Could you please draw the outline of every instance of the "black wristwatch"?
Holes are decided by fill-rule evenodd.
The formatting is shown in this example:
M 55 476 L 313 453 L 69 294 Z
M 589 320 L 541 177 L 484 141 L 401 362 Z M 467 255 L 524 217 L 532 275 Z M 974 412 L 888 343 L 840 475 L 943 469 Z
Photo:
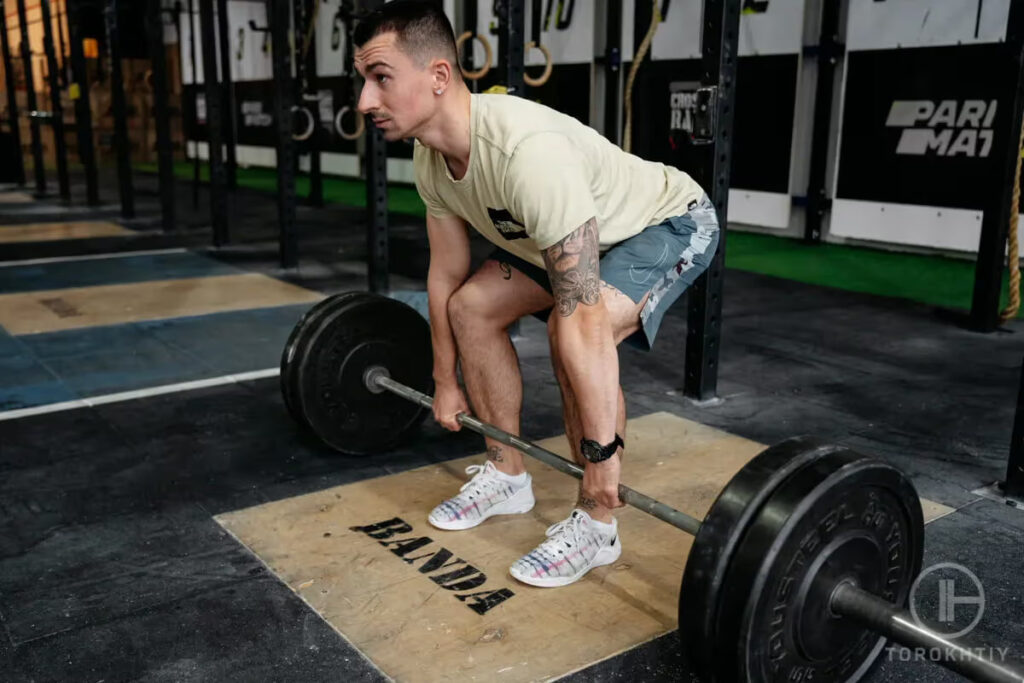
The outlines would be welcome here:
M 597 441 L 585 438 L 581 439 L 581 450 L 582 454 L 589 462 L 594 463 L 602 462 L 613 456 L 620 446 L 624 447 L 624 442 L 617 433 L 614 440 L 609 444 L 604 446 L 600 445 Z

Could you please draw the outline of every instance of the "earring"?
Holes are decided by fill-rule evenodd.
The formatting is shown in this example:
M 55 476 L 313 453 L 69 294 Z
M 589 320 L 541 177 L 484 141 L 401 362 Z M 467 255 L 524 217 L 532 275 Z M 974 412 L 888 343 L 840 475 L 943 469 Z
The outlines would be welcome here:
M 442 89 L 436 89 L 435 92 L 435 94 L 440 95 L 442 94 Z

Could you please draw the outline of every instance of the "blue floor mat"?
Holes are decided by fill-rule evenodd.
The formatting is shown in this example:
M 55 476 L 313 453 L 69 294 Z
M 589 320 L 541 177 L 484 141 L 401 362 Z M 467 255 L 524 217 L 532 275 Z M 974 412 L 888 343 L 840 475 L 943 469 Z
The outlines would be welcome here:
M 312 304 L 297 305 L 240 311 L 13 337 L 0 329 L 0 410 L 11 410 L 100 395 L 276 367 L 287 338 L 298 319 Z
M 120 284 L 149 281 L 215 276 L 242 273 L 243 271 L 208 257 L 188 252 L 173 252 L 73 261 L 67 261 L 0 267 L 0 294 Z
M 0 327 L 0 411 L 16 409 L 30 406 L 57 403 L 74 399 L 78 397 L 52 372 L 35 357 L 30 350 Z

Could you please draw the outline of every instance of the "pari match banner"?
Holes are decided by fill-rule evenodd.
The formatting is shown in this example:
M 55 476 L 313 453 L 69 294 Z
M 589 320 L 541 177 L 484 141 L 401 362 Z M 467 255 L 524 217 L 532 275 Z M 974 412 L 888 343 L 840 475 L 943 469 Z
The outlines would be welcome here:
M 1000 170 L 1006 154 L 1017 148 L 1020 130 L 1012 130 L 1013 90 L 1017 75 L 1002 43 L 849 52 L 838 168 L 831 233 L 842 236 L 963 251 L 976 251 L 984 212 L 996 208 L 986 205 L 994 187 L 1005 182 Z

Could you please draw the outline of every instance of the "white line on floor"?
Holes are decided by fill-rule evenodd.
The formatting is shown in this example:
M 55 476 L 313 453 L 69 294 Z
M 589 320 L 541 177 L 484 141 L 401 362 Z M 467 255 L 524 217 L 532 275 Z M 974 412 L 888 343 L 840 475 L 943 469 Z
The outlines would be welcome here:
M 189 251 L 184 248 L 167 248 L 169 249 L 146 250 L 123 252 L 114 252 L 98 254 L 71 256 L 42 258 L 26 260 L 13 260 L 0 262 L 0 267 L 9 267 L 46 264 L 51 263 L 96 260 L 132 257 L 149 255 L 183 253 Z
M 165 394 L 176 393 L 279 376 L 279 367 L 265 369 L 186 382 L 96 396 L 70 401 L 27 408 L 4 411 L 0 412 L 0 421 L 14 420 L 27 417 L 144 398 Z

